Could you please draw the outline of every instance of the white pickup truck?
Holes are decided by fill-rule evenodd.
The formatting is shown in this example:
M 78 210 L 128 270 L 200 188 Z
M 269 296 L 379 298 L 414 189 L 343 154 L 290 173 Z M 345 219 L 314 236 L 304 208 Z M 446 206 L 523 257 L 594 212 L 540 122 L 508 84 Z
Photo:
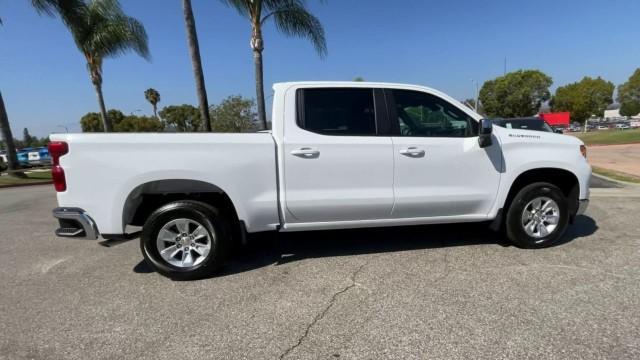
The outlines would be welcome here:
M 59 206 L 53 212 L 60 224 L 57 236 L 120 239 L 136 236 L 125 232 L 128 225 L 141 226 L 141 250 L 146 260 L 159 273 L 177 279 L 192 279 L 206 276 L 223 265 L 233 244 L 244 240 L 247 233 L 267 231 L 299 231 L 464 222 L 489 222 L 492 228 L 503 231 L 517 247 L 538 248 L 556 244 L 576 215 L 583 213 L 588 203 L 591 169 L 586 160 L 586 147 L 577 137 L 497 127 L 452 98 L 435 90 L 421 86 L 356 82 L 301 82 L 275 84 L 271 132 L 244 134 L 187 133 L 183 134 L 52 134 L 50 150 L 54 165 L 52 170 Z

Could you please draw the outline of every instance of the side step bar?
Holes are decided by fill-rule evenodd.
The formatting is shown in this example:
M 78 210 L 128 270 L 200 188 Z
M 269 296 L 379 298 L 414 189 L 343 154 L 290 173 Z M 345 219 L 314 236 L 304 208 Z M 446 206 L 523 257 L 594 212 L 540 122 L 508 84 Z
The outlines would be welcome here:
M 77 208 L 70 208 L 61 207 L 53 209 L 53 216 L 59 220 L 60 227 L 54 231 L 57 236 L 64 237 L 84 238 L 93 240 L 97 239 L 99 234 L 95 222 L 91 218 L 83 209 Z

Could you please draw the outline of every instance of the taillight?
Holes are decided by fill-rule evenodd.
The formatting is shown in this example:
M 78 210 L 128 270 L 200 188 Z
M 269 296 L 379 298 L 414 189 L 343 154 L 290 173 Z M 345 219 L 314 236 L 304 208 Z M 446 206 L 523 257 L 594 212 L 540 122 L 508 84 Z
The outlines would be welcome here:
M 580 151 L 584 158 L 587 158 L 587 149 L 585 145 L 580 145 Z
M 68 153 L 68 144 L 65 142 L 61 142 L 55 141 L 57 142 L 50 142 L 48 146 L 49 153 L 52 159 L 53 164 L 54 166 L 59 165 L 59 158 L 64 155 Z
M 64 171 L 59 165 L 54 165 L 56 166 L 53 166 L 51 171 L 53 183 L 56 191 L 61 192 L 66 191 L 66 180 L 65 176 Z
M 50 143 L 48 147 L 49 153 L 52 159 L 52 168 L 51 170 L 52 178 L 56 191 L 61 192 L 66 191 L 66 180 L 64 171 L 59 162 L 60 157 L 68 153 L 68 144 L 65 142 L 56 141 Z

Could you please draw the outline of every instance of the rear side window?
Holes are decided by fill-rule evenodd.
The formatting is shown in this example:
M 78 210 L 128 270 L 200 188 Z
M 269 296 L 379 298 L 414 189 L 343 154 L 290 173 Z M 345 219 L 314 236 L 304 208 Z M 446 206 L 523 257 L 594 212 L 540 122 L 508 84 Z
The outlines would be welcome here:
M 376 119 L 373 89 L 360 89 L 339 88 L 325 89 L 319 88 L 317 89 L 299 89 L 297 95 L 298 111 L 297 122 L 300 127 L 308 131 L 325 135 L 372 136 L 376 136 Z

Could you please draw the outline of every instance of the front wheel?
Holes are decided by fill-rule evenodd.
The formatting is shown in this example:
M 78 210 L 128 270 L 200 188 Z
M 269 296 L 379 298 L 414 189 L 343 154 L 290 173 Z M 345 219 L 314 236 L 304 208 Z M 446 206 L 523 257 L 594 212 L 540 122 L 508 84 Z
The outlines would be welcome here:
M 158 272 L 165 276 L 178 280 L 189 280 L 201 278 L 211 274 L 225 264 L 229 254 L 231 240 L 228 223 L 217 209 L 205 203 L 194 201 L 176 201 L 160 208 L 150 215 L 144 225 L 140 241 L 141 250 L 146 261 Z
M 569 215 L 568 202 L 566 197 L 558 187 L 550 183 L 538 182 L 529 185 L 520 190 L 514 198 L 507 213 L 506 222 L 506 233 L 508 238 L 517 246 L 524 248 L 542 248 L 554 245 L 560 240 L 568 225 Z

